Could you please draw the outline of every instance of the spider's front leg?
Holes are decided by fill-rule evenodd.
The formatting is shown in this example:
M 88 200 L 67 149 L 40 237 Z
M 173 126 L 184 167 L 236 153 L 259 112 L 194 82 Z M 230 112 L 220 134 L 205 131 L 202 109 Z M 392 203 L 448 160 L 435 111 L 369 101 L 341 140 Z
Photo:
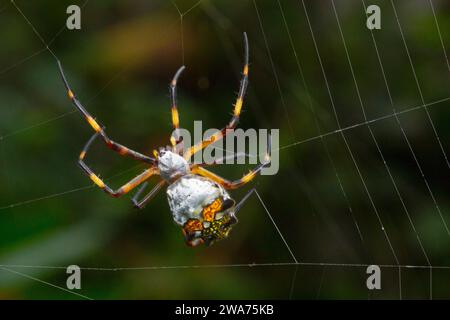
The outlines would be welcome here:
M 172 105 L 171 107 L 172 123 L 174 131 L 170 138 L 170 140 L 174 152 L 178 153 L 183 151 L 183 147 L 182 142 L 179 135 L 179 115 L 177 107 L 177 83 L 179 78 L 181 74 L 184 70 L 186 66 L 183 66 L 178 69 L 173 78 L 169 86 Z
M 84 116 L 89 125 L 93 128 L 95 132 L 99 134 L 106 145 L 109 148 L 123 156 L 125 155 L 146 163 L 154 164 L 156 161 L 154 158 L 144 155 L 136 151 L 130 149 L 110 139 L 106 134 L 103 128 L 90 114 L 84 107 L 78 99 L 72 90 L 66 78 L 61 64 L 58 59 L 58 65 L 62 79 L 67 90 L 67 94 L 70 99 L 79 112 Z
M 97 137 L 99 133 L 96 133 L 90 138 L 81 152 L 79 158 L 78 163 L 82 169 L 90 178 L 96 185 L 110 195 L 114 197 L 119 197 L 127 193 L 132 190 L 139 185 L 147 180 L 152 176 L 159 173 L 159 169 L 155 167 L 151 167 L 147 169 L 137 176 L 116 190 L 114 190 L 110 187 L 97 175 L 96 175 L 84 161 L 84 159 L 91 144 Z
M 205 148 L 209 145 L 221 139 L 228 134 L 229 130 L 233 130 L 237 126 L 241 112 L 243 104 L 244 98 L 248 84 L 249 64 L 249 47 L 247 35 L 244 31 L 244 39 L 245 59 L 240 86 L 237 99 L 234 105 L 233 115 L 230 121 L 225 128 L 224 128 L 219 132 L 215 134 L 208 139 L 200 142 L 191 147 L 185 152 L 183 156 L 187 160 L 191 158 L 191 156 Z

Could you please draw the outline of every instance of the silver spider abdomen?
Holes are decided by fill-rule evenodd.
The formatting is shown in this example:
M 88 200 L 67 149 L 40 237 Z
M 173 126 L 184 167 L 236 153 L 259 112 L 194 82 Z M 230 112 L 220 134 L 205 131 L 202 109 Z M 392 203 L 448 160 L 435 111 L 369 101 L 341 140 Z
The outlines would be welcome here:
M 229 195 L 222 186 L 209 179 L 195 175 L 189 174 L 180 178 L 168 187 L 167 192 L 169 205 L 172 212 L 174 221 L 179 225 L 182 226 L 190 219 L 201 219 L 202 210 L 208 205 L 218 198 L 225 200 L 231 199 Z

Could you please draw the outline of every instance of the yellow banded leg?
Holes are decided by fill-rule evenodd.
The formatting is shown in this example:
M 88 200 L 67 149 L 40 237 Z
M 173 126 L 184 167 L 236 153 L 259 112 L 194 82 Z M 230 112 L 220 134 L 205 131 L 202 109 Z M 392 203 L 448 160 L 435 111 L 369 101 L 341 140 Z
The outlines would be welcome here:
M 117 152 L 121 155 L 129 156 L 137 160 L 151 164 L 155 163 L 155 159 L 152 158 L 130 149 L 120 144 L 115 142 L 108 137 L 102 127 L 92 116 L 84 107 L 81 103 L 77 98 L 75 94 L 72 90 L 66 78 L 60 61 L 58 61 L 58 64 L 61 76 L 67 91 L 67 95 L 77 109 L 84 117 L 88 123 L 93 129 L 96 133 L 100 135 L 105 144 L 112 150 Z
M 235 189 L 251 181 L 261 170 L 267 163 L 264 163 L 259 165 L 253 170 L 246 174 L 240 179 L 233 181 L 231 181 L 221 177 L 214 173 L 200 166 L 196 166 L 192 168 L 192 173 L 200 175 L 208 178 L 216 182 L 222 186 L 227 189 Z
M 183 66 L 178 69 L 173 78 L 170 84 L 170 93 L 172 105 L 171 108 L 171 113 L 172 123 L 173 127 L 175 136 L 171 135 L 170 141 L 174 151 L 176 151 L 176 145 L 181 142 L 178 136 L 179 122 L 179 114 L 177 108 L 177 83 L 179 78 L 181 74 L 184 70 L 186 66 Z
M 234 105 L 233 113 L 233 117 L 225 128 L 221 130 L 221 135 L 213 138 L 216 140 L 206 140 L 199 143 L 193 146 L 186 151 L 183 156 L 187 161 L 191 156 L 207 147 L 210 144 L 222 138 L 228 134 L 227 129 L 233 129 L 237 126 L 242 109 L 245 95 L 248 84 L 249 64 L 249 48 L 248 39 L 246 33 L 244 33 L 244 41 L 245 59 L 240 86 L 237 99 Z
M 122 186 L 116 190 L 114 190 L 110 187 L 98 176 L 89 168 L 83 160 L 79 160 L 79 164 L 82 169 L 97 186 L 113 197 L 119 197 L 129 192 L 139 185 L 147 180 L 152 176 L 158 173 L 158 168 L 151 168 L 146 170 Z
M 146 170 L 142 173 L 115 191 L 110 188 L 107 184 L 88 167 L 84 160 L 86 156 L 88 150 L 93 141 L 98 137 L 98 132 L 90 138 L 81 152 L 79 156 L 78 162 L 80 166 L 83 170 L 96 185 L 112 196 L 117 197 L 127 193 L 146 180 L 152 176 L 159 173 L 159 171 L 156 167 L 152 167 Z

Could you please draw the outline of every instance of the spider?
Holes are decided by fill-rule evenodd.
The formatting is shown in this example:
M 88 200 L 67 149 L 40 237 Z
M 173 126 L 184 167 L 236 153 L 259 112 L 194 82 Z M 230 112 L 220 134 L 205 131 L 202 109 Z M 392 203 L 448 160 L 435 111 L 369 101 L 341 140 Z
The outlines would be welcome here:
M 245 62 L 240 83 L 240 87 L 231 120 L 222 130 L 203 141 L 183 150 L 182 139 L 178 138 L 179 120 L 176 98 L 177 82 L 185 66 L 180 67 L 175 74 L 170 84 L 171 109 L 172 123 L 174 130 L 170 138 L 170 145 L 154 150 L 153 157 L 142 154 L 112 140 L 106 133 L 103 126 L 99 124 L 83 106 L 72 90 L 65 75 L 60 61 L 58 61 L 59 70 L 69 98 L 95 132 L 85 145 L 79 156 L 78 163 L 81 168 L 97 186 L 113 197 L 119 197 L 126 194 L 141 185 L 132 199 L 135 207 L 141 209 L 166 185 L 169 185 L 166 192 L 170 209 L 174 220 L 182 229 L 186 244 L 193 247 L 203 243 L 208 246 L 218 240 L 227 238 L 233 225 L 238 222 L 236 214 L 254 190 L 250 190 L 238 204 L 231 198 L 227 190 L 238 188 L 251 181 L 264 167 L 270 163 L 270 156 L 268 150 L 264 161 L 240 179 L 231 181 L 221 177 L 206 169 L 207 164 L 189 164 L 190 157 L 212 143 L 224 138 L 227 134 L 237 126 L 239 119 L 248 82 L 249 60 L 249 48 L 247 35 L 244 33 Z M 148 167 L 141 173 L 115 191 L 92 171 L 84 160 L 92 142 L 99 136 L 107 147 L 121 155 L 146 163 Z M 138 200 L 148 184 L 147 180 L 154 175 L 159 175 L 162 179 L 142 198 Z M 223 163 L 224 158 L 215 161 L 212 165 Z M 268 142 L 270 150 L 270 136 Z

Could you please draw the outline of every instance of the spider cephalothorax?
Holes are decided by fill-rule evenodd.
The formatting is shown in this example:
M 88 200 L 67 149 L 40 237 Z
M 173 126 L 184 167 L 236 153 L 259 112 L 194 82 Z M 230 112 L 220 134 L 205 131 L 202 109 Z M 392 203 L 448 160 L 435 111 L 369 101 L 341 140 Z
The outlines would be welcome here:
M 187 160 L 186 160 L 180 155 L 167 149 L 161 149 L 157 155 L 158 164 L 158 168 L 160 172 L 160 176 L 165 180 L 169 182 L 172 181 L 178 177 L 188 174 L 190 172 L 190 168 Z
M 189 160 L 196 153 L 201 151 L 212 143 L 221 139 L 234 129 L 238 123 L 248 82 L 249 49 L 247 36 L 244 32 L 245 56 L 245 62 L 237 100 L 235 104 L 232 118 L 224 128 L 209 138 L 184 150 L 182 142 L 179 138 L 179 118 L 176 101 L 176 88 L 177 82 L 185 67 L 179 68 L 170 84 L 172 123 L 174 132 L 170 138 L 171 146 L 154 151 L 154 157 L 148 156 L 128 148 L 110 139 L 103 128 L 90 114 L 83 106 L 72 91 L 65 76 L 60 61 L 58 64 L 63 81 L 66 87 L 68 96 L 90 125 L 96 132 L 86 144 L 79 157 L 79 165 L 95 184 L 113 197 L 119 197 L 142 185 L 136 193 L 132 200 L 136 208 L 143 208 L 161 188 L 168 184 L 167 197 L 174 221 L 181 227 L 187 244 L 193 246 L 203 243 L 209 245 L 216 241 L 227 237 L 233 225 L 237 223 L 236 214 L 251 193 L 253 189 L 236 205 L 226 190 L 237 188 L 251 181 L 270 160 L 268 152 L 264 162 L 238 180 L 230 181 L 221 177 L 206 169 L 205 167 L 222 163 L 224 159 L 219 159 L 212 164 L 190 164 Z M 90 146 L 96 137 L 101 138 L 107 147 L 123 156 L 127 156 L 148 164 L 148 168 L 140 174 L 116 190 L 111 188 L 91 170 L 84 160 Z M 162 178 L 149 193 L 140 200 L 138 199 L 146 187 L 149 179 L 157 174 Z

